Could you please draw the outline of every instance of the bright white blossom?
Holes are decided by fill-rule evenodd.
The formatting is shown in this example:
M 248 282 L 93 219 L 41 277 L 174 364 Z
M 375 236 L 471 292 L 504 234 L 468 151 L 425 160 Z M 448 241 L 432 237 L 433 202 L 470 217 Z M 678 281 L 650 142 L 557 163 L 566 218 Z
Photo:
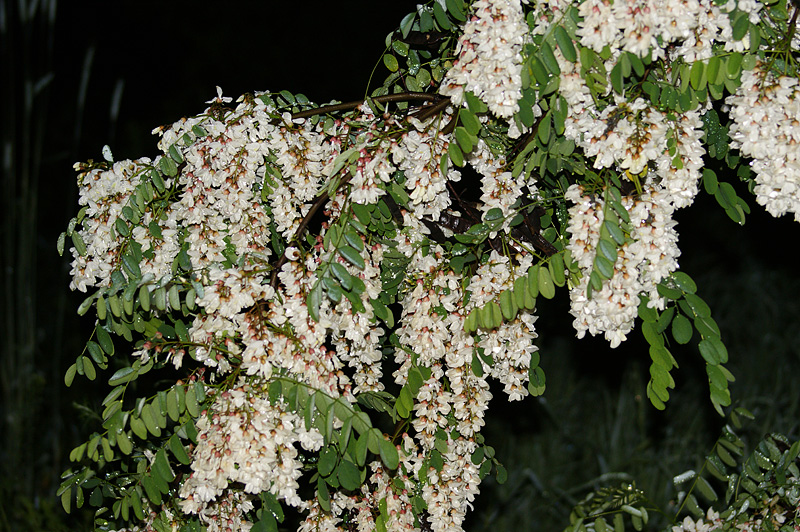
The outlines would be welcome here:
M 455 105 L 461 105 L 465 91 L 471 91 L 488 105 L 490 111 L 499 117 L 509 118 L 518 111 L 521 92 L 522 47 L 526 40 L 527 27 L 519 0 L 478 0 L 473 5 L 474 15 L 465 25 L 463 34 L 460 38 L 456 50 L 457 61 L 447 73 L 440 88 L 441 94 L 451 97 Z
M 571 236 L 567 248 L 583 274 L 579 283 L 570 290 L 571 312 L 575 319 L 573 323 L 579 338 L 587 332 L 594 335 L 603 333 L 612 347 L 617 347 L 633 328 L 641 295 L 648 296 L 650 306 L 663 308 L 663 298 L 657 293 L 657 285 L 677 269 L 679 252 L 677 245 L 676 223 L 672 218 L 673 209 L 664 193 L 657 191 L 644 194 L 637 199 L 623 198 L 623 207 L 628 211 L 630 219 L 630 239 L 615 250 L 616 255 L 611 278 L 603 280 L 600 289 L 589 292 L 591 274 L 600 241 L 600 229 L 605 217 L 605 201 L 584 193 L 579 186 L 573 185 L 567 192 L 566 198 L 575 204 L 570 209 L 569 231 Z
M 753 159 L 751 166 L 756 175 L 755 200 L 776 218 L 792 212 L 796 220 L 800 221 L 800 151 L 800 86 L 796 77 L 777 77 L 758 68 L 742 74 L 742 85 L 726 101 L 731 107 L 730 113 L 733 120 L 729 133 L 732 140 L 731 146 L 740 149 L 741 153 Z

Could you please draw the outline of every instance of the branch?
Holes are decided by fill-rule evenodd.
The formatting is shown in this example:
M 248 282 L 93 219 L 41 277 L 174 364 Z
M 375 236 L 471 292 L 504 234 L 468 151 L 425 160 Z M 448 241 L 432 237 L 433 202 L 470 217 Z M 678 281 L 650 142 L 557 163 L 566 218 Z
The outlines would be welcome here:
M 436 94 L 417 92 L 407 92 L 380 96 L 370 98 L 373 102 L 381 103 L 417 101 L 426 101 L 438 104 L 443 100 L 449 103 L 449 98 Z M 354 109 L 363 104 L 367 100 L 357 100 L 343 103 L 324 106 L 299 112 L 293 114 L 291 118 L 305 118 L 321 114 L 325 114 Z
M 796 5 L 789 24 L 789 32 L 787 36 L 786 41 L 790 47 L 796 28 L 797 20 L 800 13 L 800 6 Z
M 421 101 L 434 102 L 431 106 L 422 109 L 416 114 L 423 116 L 422 120 L 433 115 L 442 110 L 450 103 L 450 99 L 436 94 L 416 92 L 406 92 L 375 97 L 370 100 L 379 103 Z M 367 100 L 359 100 L 315 108 L 293 114 L 291 118 L 305 118 L 322 114 L 354 109 L 363 104 Z M 307 213 L 301 221 L 289 242 L 297 242 L 304 232 L 315 214 L 319 209 L 329 198 L 327 191 L 323 191 L 316 199 Z M 286 255 L 282 254 L 278 260 L 272 273 L 270 284 L 273 288 L 277 288 L 277 274 L 286 261 Z M 349 175 L 341 181 L 339 186 L 344 185 L 349 179 Z
M 319 209 L 329 198 L 328 192 L 325 189 L 314 202 L 307 213 L 301 221 L 295 233 L 289 242 L 296 242 L 303 233 L 313 217 Z M 287 260 L 285 252 L 279 258 L 271 277 L 270 284 L 274 289 L 277 288 L 277 275 L 283 265 Z M 346 182 L 346 180 L 342 180 L 340 186 Z

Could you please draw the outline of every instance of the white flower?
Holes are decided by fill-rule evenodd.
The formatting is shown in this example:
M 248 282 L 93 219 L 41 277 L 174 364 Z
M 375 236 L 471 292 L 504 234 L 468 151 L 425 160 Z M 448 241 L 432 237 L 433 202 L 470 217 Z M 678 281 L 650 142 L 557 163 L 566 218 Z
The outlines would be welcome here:
M 204 103 L 209 103 L 209 104 L 218 102 L 223 103 L 230 103 L 233 99 L 230 97 L 223 97 L 223 92 L 220 86 L 216 86 L 217 97 L 210 100 Z

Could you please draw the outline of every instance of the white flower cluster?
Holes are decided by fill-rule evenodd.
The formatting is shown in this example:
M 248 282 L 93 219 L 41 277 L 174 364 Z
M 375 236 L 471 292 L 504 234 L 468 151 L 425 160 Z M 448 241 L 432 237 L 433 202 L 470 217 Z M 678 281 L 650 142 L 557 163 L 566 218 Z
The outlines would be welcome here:
M 252 502 L 253 496 L 239 491 L 228 490 L 215 501 L 208 504 L 197 513 L 201 521 L 206 525 L 206 532 L 247 532 L 252 529 L 253 523 L 245 519 L 245 515 L 255 507 Z M 147 532 L 155 532 L 155 530 Z
M 428 517 L 433 532 L 454 532 L 463 530 L 462 526 L 467 512 L 479 490 L 478 486 L 481 482 L 478 466 L 472 462 L 471 457 L 477 446 L 472 438 L 466 438 L 462 436 L 454 441 L 448 434 L 447 441 L 447 452 L 443 454 L 444 464 L 440 472 L 431 467 L 428 472 L 428 481 L 422 489 L 422 496 L 427 505 Z
M 477 346 L 495 362 L 490 366 L 482 360 L 483 370 L 501 382 L 510 400 L 520 400 L 528 395 L 527 385 L 531 356 L 539 349 L 533 342 L 538 336 L 533 325 L 537 316 L 521 309 L 516 318 L 510 321 L 504 321 L 499 328 L 482 334 Z M 514 279 L 526 275 L 534 257 L 529 254 L 517 257 L 519 264 L 513 265 L 508 257 L 499 255 L 496 251 L 492 251 L 488 261 L 478 268 L 471 280 L 469 287 L 471 294 L 469 310 L 480 307 L 497 298 L 503 290 L 513 289 Z
M 705 517 L 700 517 L 695 521 L 690 516 L 686 516 L 680 524 L 672 527 L 672 532 L 709 532 L 723 528 L 722 527 L 723 523 L 719 516 L 719 514 L 711 508 L 709 508 Z
M 381 391 L 385 387 L 381 380 L 383 375 L 382 364 L 383 356 L 381 346 L 384 329 L 376 325 L 374 314 L 370 300 L 378 299 L 382 290 L 379 266 L 383 258 L 384 246 L 376 245 L 370 247 L 366 246 L 362 254 L 365 260 L 365 267 L 360 272 L 340 258 L 340 263 L 349 270 L 350 274 L 360 279 L 366 286 L 360 297 L 365 308 L 364 312 L 356 312 L 345 298 L 336 306 L 336 312 L 331 314 L 331 341 L 340 360 L 354 370 L 353 379 L 354 386 L 352 392 L 356 394 L 368 391 Z
M 615 168 L 647 182 L 649 188 L 665 191 L 671 204 L 676 208 L 688 207 L 697 195 L 705 151 L 701 141 L 703 134 L 699 111 L 688 111 L 682 114 L 661 112 L 641 97 L 629 102 L 618 97 L 616 103 L 598 111 L 580 71 L 580 62 L 573 63 L 564 60 L 560 52 L 556 54 L 562 69 L 560 89 L 568 105 L 568 113 L 565 123 L 565 135 L 582 148 L 587 156 L 594 158 L 593 167 L 598 168 Z
M 519 0 L 477 0 L 472 6 L 474 13 L 465 25 L 463 34 L 459 39 L 456 51 L 457 58 L 453 66 L 446 74 L 440 89 L 441 94 L 451 97 L 454 104 L 460 105 L 463 101 L 465 91 L 471 91 L 488 105 L 490 111 L 500 118 L 510 118 L 519 110 L 518 102 L 521 96 L 522 49 L 527 37 L 528 29 Z
M 499 229 L 507 233 L 510 231 L 510 223 L 516 213 L 514 207 L 516 203 L 522 196 L 522 189 L 525 184 L 521 179 L 513 177 L 511 171 L 505 171 L 506 163 L 505 159 L 495 157 L 483 140 L 480 140 L 468 159 L 468 163 L 481 175 L 481 208 L 484 220 L 489 210 L 496 208 L 501 209 L 504 217 L 503 224 Z M 534 184 L 536 179 L 532 177 L 527 185 L 531 194 L 535 195 L 537 190 Z M 495 238 L 497 231 L 490 233 L 490 238 Z
M 323 181 L 327 176 L 323 173 L 326 167 L 338 154 L 339 144 L 326 142 L 326 137 L 316 128 L 306 121 L 296 124 L 287 119 L 286 124 L 273 139 L 271 148 L 278 153 L 276 162 L 279 166 L 282 178 L 268 195 L 278 230 L 284 237 L 289 238 L 293 235 L 302 218 L 310 207 L 309 201 L 315 197 Z
M 655 161 L 655 172 L 648 174 L 647 186 L 662 191 L 666 196 L 666 200 L 676 209 L 687 207 L 692 204 L 698 192 L 698 184 L 702 174 L 703 160 L 706 151 L 701 142 L 703 131 L 699 111 L 688 111 L 670 123 L 669 127 L 667 143 L 671 137 L 675 141 L 674 156 L 669 149 L 664 149 Z
M 87 207 L 81 230 L 78 232 L 86 247 L 86 254 L 80 255 L 76 247 L 72 249 L 73 257 L 70 288 L 86 292 L 88 287 L 108 285 L 111 273 L 118 263 L 115 257 L 124 238 L 114 229 L 116 220 L 122 219 L 123 207 L 132 197 L 136 188 L 143 180 L 143 175 L 151 161 L 147 157 L 133 161 L 122 161 L 114 163 L 109 169 L 96 168 L 88 171 L 83 171 L 80 165 L 74 166 L 79 172 L 79 204 Z
M 433 130 L 433 126 L 421 131 L 413 130 L 403 134 L 400 140 L 392 145 L 392 159 L 398 169 L 404 172 L 406 177 L 405 187 L 409 190 L 410 207 L 417 218 L 428 217 L 435 221 L 439 219 L 440 213 L 450 205 L 450 199 L 447 189 L 447 181 L 458 182 L 461 176 L 460 172 L 450 165 L 446 175 L 441 172 L 441 157 L 446 154 L 450 140 L 449 136 Z
M 646 294 L 650 300 L 649 306 L 663 308 L 663 298 L 657 293 L 657 285 L 677 269 L 677 258 L 680 253 L 677 243 L 676 223 L 672 217 L 673 210 L 666 195 L 661 191 L 646 192 L 637 199 L 623 198 L 623 204 L 630 216 L 630 239 L 616 250 L 617 256 L 612 277 L 603 281 L 601 290 L 592 290 L 590 298 L 587 291 L 600 238 L 600 230 L 604 220 L 604 200 L 586 195 L 578 185 L 572 185 L 565 196 L 575 204 L 569 209 L 570 219 L 568 228 L 570 241 L 567 247 L 583 274 L 579 283 L 570 290 L 571 313 L 575 318 L 573 324 L 580 339 L 587 331 L 593 335 L 603 333 L 612 347 L 617 347 L 632 329 L 640 300 L 640 294 Z
M 280 403 L 272 403 L 266 397 L 266 389 L 242 382 L 240 387 L 218 394 L 209 412 L 197 419 L 198 444 L 193 453 L 192 473 L 180 488 L 182 510 L 188 513 L 203 512 L 209 503 L 217 500 L 233 481 L 244 485 L 244 492 L 255 494 L 268 491 L 292 506 L 297 506 L 301 501 L 297 493 L 302 464 L 298 459 L 297 443 L 310 452 L 322 447 L 322 436 L 316 429 L 306 430 L 303 420 L 294 413 L 286 411 Z
M 642 57 L 650 52 L 653 59 L 665 59 L 670 44 L 677 42 L 676 50 L 670 52 L 670 58 L 682 58 L 687 62 L 707 59 L 712 55 L 711 46 L 714 41 L 725 43 L 725 50 L 742 51 L 749 47 L 749 36 L 739 41 L 733 41 L 731 23 L 727 12 L 736 8 L 736 2 L 731 0 L 722 6 L 708 0 L 669 0 L 655 5 L 648 1 L 636 0 L 611 1 L 607 0 L 584 0 L 578 7 L 581 18 L 577 35 L 581 44 L 600 53 L 605 46 L 614 51 L 627 51 Z M 739 2 L 739 9 L 746 12 L 757 21 L 761 4 L 754 0 Z
M 764 206 L 769 213 L 776 217 L 793 212 L 796 221 L 800 221 L 800 88 L 797 78 L 784 76 L 777 77 L 758 68 L 742 73 L 742 83 L 734 95 L 728 97 L 725 102 L 731 106 L 730 114 L 733 122 L 730 128 L 731 146 L 740 150 L 742 154 L 753 159 L 751 166 L 756 175 L 754 192 L 758 203 Z

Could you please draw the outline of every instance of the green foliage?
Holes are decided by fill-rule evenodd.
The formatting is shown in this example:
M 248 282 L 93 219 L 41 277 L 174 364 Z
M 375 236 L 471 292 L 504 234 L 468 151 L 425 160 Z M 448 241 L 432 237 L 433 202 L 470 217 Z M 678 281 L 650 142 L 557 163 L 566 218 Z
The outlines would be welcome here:
M 723 530 L 736 530 L 753 526 L 777 529 L 800 525 L 800 515 L 797 510 L 800 499 L 800 459 L 800 441 L 792 442 L 782 435 L 772 434 L 763 437 L 747 455 L 745 442 L 734 432 L 735 428 L 727 424 L 697 473 L 691 469 L 674 477 L 673 482 L 678 491 L 677 512 L 670 512 L 659 508 L 647 499 L 646 493 L 629 483 L 617 488 L 607 487 L 592 491 L 572 509 L 568 531 L 644 530 L 652 513 L 665 514 L 671 523 L 668 527 L 681 522 L 687 514 L 692 521 L 678 530 L 693 530 L 702 523 Z M 737 429 L 742 427 L 742 418 L 753 419 L 752 414 L 741 407 L 731 411 L 730 420 Z M 725 493 L 721 496 L 714 487 L 719 486 Z

